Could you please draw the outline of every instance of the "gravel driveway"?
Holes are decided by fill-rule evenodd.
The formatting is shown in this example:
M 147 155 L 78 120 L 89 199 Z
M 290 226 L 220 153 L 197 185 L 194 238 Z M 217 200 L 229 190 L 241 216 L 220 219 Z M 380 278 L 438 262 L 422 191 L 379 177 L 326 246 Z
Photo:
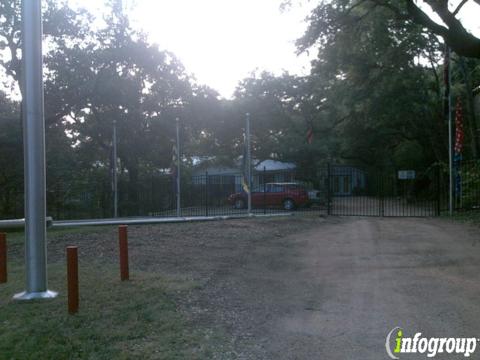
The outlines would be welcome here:
M 216 324 L 223 327 L 231 340 L 233 352 L 219 353 L 218 358 L 263 359 L 386 359 L 385 340 L 387 333 L 396 326 L 402 327 L 407 335 L 420 332 L 429 337 L 480 337 L 480 254 L 478 229 L 437 219 L 377 218 L 332 218 L 304 221 L 303 229 L 288 236 L 281 227 L 298 220 L 294 218 L 275 224 L 272 234 L 259 240 L 252 236 L 241 236 L 228 252 L 227 261 L 216 263 L 215 270 L 204 284 L 193 294 L 184 308 L 195 309 L 193 317 L 198 321 Z M 240 226 L 234 222 L 225 223 L 225 227 Z M 212 248 L 211 257 L 216 258 L 219 254 Z M 249 226 L 256 227 L 253 221 Z

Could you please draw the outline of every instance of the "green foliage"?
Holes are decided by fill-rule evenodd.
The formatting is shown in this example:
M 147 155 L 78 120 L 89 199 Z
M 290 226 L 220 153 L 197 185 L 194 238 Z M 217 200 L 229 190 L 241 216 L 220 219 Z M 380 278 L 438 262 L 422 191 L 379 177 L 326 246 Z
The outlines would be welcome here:
M 407 21 L 394 19 L 386 8 L 374 6 L 369 2 L 354 4 L 348 1 L 322 2 L 311 14 L 308 31 L 298 44 L 301 51 L 314 46 L 319 48 L 318 60 L 314 62 L 310 80 L 318 97 L 317 101 L 321 101 L 332 130 L 328 135 L 338 138 L 337 152 L 332 155 L 340 161 L 346 161 L 380 167 L 390 166 L 395 167 L 404 160 L 399 157 L 406 144 L 415 142 L 419 147 L 419 157 L 424 159 L 424 165 L 444 157 L 444 125 L 440 120 L 441 108 L 439 84 L 434 82 L 438 75 L 419 63 L 417 57 L 422 56 L 435 60 L 438 44 L 436 39 L 423 33 L 421 28 Z
M 5 218 L 14 217 L 21 214 L 22 205 L 22 198 L 18 195 L 22 191 L 23 181 L 23 153 L 21 128 L 17 105 L 6 98 L 4 94 L 0 93 L 0 190 L 0 217 Z
M 240 82 L 233 100 L 221 99 L 217 92 L 194 82 L 175 55 L 149 42 L 144 34 L 132 28 L 118 0 L 107 0 L 109 10 L 101 23 L 85 10 L 73 11 L 65 1 L 43 1 L 46 44 L 45 67 L 45 99 L 48 206 L 50 215 L 61 218 L 63 212 L 79 210 L 74 198 L 95 187 L 91 201 L 104 211 L 98 216 L 109 216 L 111 200 L 110 176 L 113 122 L 118 130 L 119 177 L 126 180 L 127 214 L 139 214 L 139 183 L 155 174 L 164 174 L 171 165 L 172 149 L 175 139 L 175 118 L 181 118 L 182 151 L 186 168 L 191 166 L 194 157 L 215 157 L 218 163 L 232 164 L 243 154 L 245 113 L 251 113 L 253 157 L 260 160 L 271 158 L 296 163 L 301 177 L 314 180 L 326 162 L 334 162 L 378 168 L 425 168 L 434 163 L 444 163 L 447 158 L 447 131 L 442 101 L 442 47 L 437 37 L 412 21 L 405 6 L 393 1 L 360 1 L 344 0 L 320 1 L 307 20 L 308 30 L 297 43 L 299 51 L 318 52 L 309 76 L 273 75 L 266 72 L 254 74 Z M 21 137 L 18 105 L 2 97 L 0 103 L 0 144 L 6 165 L 0 174 L 0 216 L 14 216 L 16 207 L 21 210 L 22 174 Z M 465 99 L 465 158 L 478 156 L 478 135 L 471 88 L 480 84 L 479 61 L 455 56 L 452 66 L 452 93 Z M 0 46 L 9 56 L 0 57 L 0 65 L 11 79 L 18 82 L 20 75 L 20 0 L 0 3 Z M 307 144 L 307 132 L 313 129 L 313 143 Z
M 426 163 L 426 160 L 423 155 L 424 153 L 422 146 L 416 141 L 407 141 L 402 142 L 394 149 L 393 158 L 395 164 L 397 168 L 404 169 L 423 169 Z

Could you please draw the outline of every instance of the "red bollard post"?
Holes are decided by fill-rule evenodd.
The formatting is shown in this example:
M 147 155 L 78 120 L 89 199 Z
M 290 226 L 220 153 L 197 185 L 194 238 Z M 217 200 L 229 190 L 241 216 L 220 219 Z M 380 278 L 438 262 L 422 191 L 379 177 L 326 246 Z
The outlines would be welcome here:
M 4 233 L 0 233 L 0 283 L 6 283 L 7 281 L 7 253 L 6 234 Z
M 128 225 L 119 225 L 119 246 L 120 268 L 120 273 L 121 281 L 129 280 L 129 271 L 128 248 Z
M 79 296 L 78 273 L 78 250 L 77 246 L 69 246 L 66 248 L 67 256 L 67 272 L 68 294 L 68 310 L 69 314 L 74 314 L 78 312 L 79 304 Z

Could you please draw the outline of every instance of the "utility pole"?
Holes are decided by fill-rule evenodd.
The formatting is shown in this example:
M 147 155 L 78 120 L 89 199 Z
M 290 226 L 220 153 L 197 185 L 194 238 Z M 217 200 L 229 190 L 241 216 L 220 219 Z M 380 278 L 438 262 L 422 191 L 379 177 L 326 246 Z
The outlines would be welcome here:
M 246 173 L 247 179 L 248 195 L 247 193 L 248 201 L 248 213 L 251 214 L 252 207 L 251 190 L 252 192 L 251 184 L 252 186 L 251 177 L 251 160 L 250 127 L 250 114 L 246 112 L 246 124 L 245 133 L 246 131 L 245 138 L 245 145 L 247 149 L 246 153 L 247 157 L 246 166 L 247 166 Z
M 177 167 L 176 186 L 177 190 L 176 197 L 177 217 L 181 217 L 181 176 L 180 170 L 181 164 L 181 157 L 180 136 L 180 120 L 177 116 L 176 121 L 176 132 L 177 154 Z
M 58 293 L 48 290 L 47 285 L 46 219 L 46 181 L 45 158 L 45 132 L 42 51 L 42 27 L 41 0 L 22 0 L 22 65 L 23 97 L 22 101 L 24 156 L 25 202 L 25 254 L 26 276 L 26 290 L 14 296 L 15 300 L 22 300 L 43 299 L 56 297 Z
M 112 166 L 113 196 L 114 219 L 118 217 L 118 188 L 117 165 L 117 158 L 118 160 L 117 151 L 117 123 L 115 119 L 113 121 L 113 136 L 112 141 L 113 147 L 112 162 Z

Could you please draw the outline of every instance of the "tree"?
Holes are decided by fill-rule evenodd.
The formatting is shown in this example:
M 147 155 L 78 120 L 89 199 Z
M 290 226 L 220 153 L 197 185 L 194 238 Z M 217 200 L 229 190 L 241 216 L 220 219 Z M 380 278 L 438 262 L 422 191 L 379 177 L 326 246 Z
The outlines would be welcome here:
M 361 0 L 327 1 L 324 0 L 314 9 L 310 17 L 310 27 L 307 34 L 311 40 L 317 41 L 320 33 L 325 32 L 327 29 L 321 26 L 326 25 L 331 28 L 341 28 L 340 24 L 344 24 L 346 20 L 358 22 L 368 17 L 370 13 L 374 13 L 376 8 L 380 7 L 388 10 L 383 14 L 392 21 L 406 23 L 411 22 L 423 28 L 426 28 L 432 34 L 440 36 L 458 55 L 475 58 L 480 58 L 480 39 L 467 30 L 458 18 L 458 15 L 461 9 L 469 0 L 462 0 L 457 7 L 453 9 L 449 9 L 448 0 L 426 0 L 424 1 L 439 18 L 443 21 L 445 25 L 436 22 L 419 7 L 418 1 L 410 0 L 397 1 L 389 0 Z M 335 23 L 318 21 L 322 17 L 328 17 L 329 13 L 329 8 L 337 11 L 338 15 L 339 27 Z M 364 9 L 363 14 L 358 14 L 358 8 Z M 480 6 L 480 0 L 474 0 L 474 1 Z M 357 17 L 350 16 L 357 11 Z
M 444 40 L 458 55 L 476 58 L 480 58 L 480 38 L 476 37 L 467 30 L 465 28 L 460 20 L 456 16 L 468 0 L 462 0 L 456 8 L 450 11 L 448 4 L 448 0 L 425 0 L 425 3 L 429 5 L 436 15 L 440 17 L 446 26 L 438 24 L 420 9 L 413 0 L 404 0 L 408 16 L 416 23 L 427 28 L 435 34 L 441 36 Z M 402 16 L 401 9 L 390 7 L 397 16 Z M 377 3 L 382 4 L 381 0 L 375 0 Z M 480 7 L 480 0 L 474 0 L 479 5 Z
M 143 174 L 149 171 L 165 169 L 171 165 L 171 152 L 175 137 L 175 117 L 181 116 L 192 95 L 191 85 L 182 65 L 173 54 L 159 50 L 157 46 L 148 43 L 144 35 L 131 29 L 126 18 L 113 0 L 111 13 L 106 19 L 106 26 L 95 33 L 78 47 L 63 47 L 55 51 L 47 62 L 50 72 L 49 91 L 58 92 L 53 98 L 61 99 L 59 105 L 69 110 L 67 119 L 69 123 L 67 127 L 77 145 L 78 150 L 91 166 L 99 163 L 107 169 L 111 161 L 112 136 L 113 122 L 116 121 L 118 138 L 118 155 L 121 161 L 122 171 L 128 178 L 128 200 L 130 213 L 137 213 L 139 185 L 139 181 Z
M 361 1 L 352 6 L 350 1 L 340 1 L 321 2 L 309 18 L 309 27 L 305 35 L 297 42 L 301 51 L 314 47 L 318 49 L 318 57 L 314 62 L 309 80 L 311 91 L 310 102 L 319 109 L 323 109 L 323 116 L 331 125 L 330 137 L 336 138 L 333 156 L 338 160 L 378 167 L 397 167 L 408 158 L 416 161 L 416 166 L 424 166 L 445 158 L 447 153 L 445 124 L 442 120 L 441 94 L 438 68 L 440 49 L 436 36 L 424 32 L 421 27 L 412 22 L 390 16 L 392 10 L 369 1 Z M 418 59 L 429 59 L 426 64 Z
M 85 11 L 76 12 L 69 8 L 66 1 L 50 0 L 42 1 L 43 9 L 43 29 L 45 41 L 54 46 L 57 44 L 65 44 L 74 40 L 84 38 L 89 29 L 86 25 L 90 19 L 89 14 Z M 22 92 L 21 73 L 21 0 L 13 0 L 11 1 L 0 1 L 0 51 L 7 51 L 9 55 L 0 57 L 0 65 L 19 88 Z
M 234 114 L 231 100 L 220 99 L 220 95 L 214 90 L 206 86 L 193 85 L 192 96 L 186 107 L 182 121 L 183 154 L 188 157 L 198 156 L 203 157 L 210 157 L 215 156 L 220 164 L 225 165 L 232 166 L 236 155 L 241 130 L 238 114 Z
M 117 120 L 119 153 L 123 174 L 129 177 L 128 197 L 132 203 L 136 202 L 139 178 L 145 171 L 159 171 L 170 166 L 172 145 L 175 137 L 175 117 L 182 115 L 192 96 L 191 85 L 183 67 L 173 54 L 159 50 L 156 45 L 148 43 L 144 35 L 131 29 L 117 0 L 108 2 L 112 10 L 105 19 L 105 27 L 93 30 L 92 15 L 83 10 L 74 11 L 68 7 L 66 2 L 50 0 L 44 2 L 45 58 L 44 65 L 47 168 L 47 189 L 49 196 L 48 206 L 56 211 L 65 199 L 66 193 L 63 189 L 73 189 L 81 181 L 99 184 L 94 190 L 103 192 L 100 197 L 105 200 L 110 196 L 109 171 L 113 120 Z M 20 0 L 12 2 L 1 2 L 0 29 L 0 44 L 11 54 L 1 59 L 0 64 L 11 78 L 20 84 L 21 39 L 20 34 Z M 108 215 L 108 205 L 104 204 L 104 215 Z M 192 121 L 184 119 L 185 124 L 191 125 Z
M 17 104 L 9 100 L 3 92 L 0 92 L 0 154 L 3 154 L 0 158 L 0 215 L 2 218 L 18 216 L 21 214 L 21 210 L 23 206 L 23 199 L 20 195 L 23 189 L 23 158 L 22 137 L 20 124 L 18 120 L 19 109 Z

